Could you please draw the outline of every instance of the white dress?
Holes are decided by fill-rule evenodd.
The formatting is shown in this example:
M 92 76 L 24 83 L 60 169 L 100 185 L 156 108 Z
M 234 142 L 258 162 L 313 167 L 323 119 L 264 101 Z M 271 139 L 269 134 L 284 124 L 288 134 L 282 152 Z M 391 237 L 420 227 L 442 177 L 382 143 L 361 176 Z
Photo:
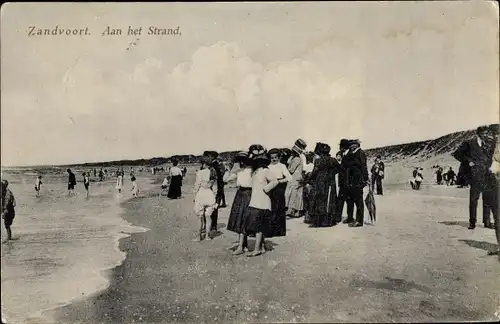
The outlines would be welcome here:
M 214 181 L 210 179 L 210 169 L 206 168 L 197 172 L 194 190 L 195 194 L 194 211 L 197 216 L 210 216 L 215 208 L 216 203 L 215 199 L 216 195 L 213 189 L 213 185 Z
M 121 175 L 117 177 L 116 189 L 122 189 L 123 185 L 123 178 Z
M 139 188 L 137 182 L 138 181 L 133 181 L 132 184 L 132 194 L 135 196 L 137 196 L 139 192 Z

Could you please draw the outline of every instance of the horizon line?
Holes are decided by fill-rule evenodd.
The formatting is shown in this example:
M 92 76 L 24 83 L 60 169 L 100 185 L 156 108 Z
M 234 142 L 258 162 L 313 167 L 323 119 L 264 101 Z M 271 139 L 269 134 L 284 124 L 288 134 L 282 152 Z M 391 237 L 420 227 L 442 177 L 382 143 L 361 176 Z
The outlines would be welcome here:
M 145 160 L 149 160 L 157 158 L 161 158 L 168 159 L 174 156 L 181 155 L 189 155 L 198 156 L 201 154 L 185 153 L 175 153 L 168 156 L 155 156 L 147 158 L 143 157 L 133 158 L 125 158 L 106 161 L 95 161 L 79 162 L 60 164 L 41 164 L 19 165 L 1 165 L 0 168 L 30 167 L 55 167 L 76 166 L 80 166 L 86 164 L 111 163 L 113 162 L 128 161 L 135 161 L 143 159 Z M 474 128 L 469 128 L 448 133 L 434 138 L 423 140 L 417 140 L 409 142 L 396 144 L 389 144 L 381 146 L 373 147 L 366 148 L 365 150 L 371 150 L 378 149 L 386 147 L 409 144 L 422 142 L 434 140 L 438 139 L 444 136 L 450 135 L 456 133 L 470 131 L 474 130 Z M 240 149 L 230 149 L 219 152 L 221 153 L 239 151 Z M 500 124 L 500 123 L 484 124 L 479 126 L 487 126 L 496 124 Z

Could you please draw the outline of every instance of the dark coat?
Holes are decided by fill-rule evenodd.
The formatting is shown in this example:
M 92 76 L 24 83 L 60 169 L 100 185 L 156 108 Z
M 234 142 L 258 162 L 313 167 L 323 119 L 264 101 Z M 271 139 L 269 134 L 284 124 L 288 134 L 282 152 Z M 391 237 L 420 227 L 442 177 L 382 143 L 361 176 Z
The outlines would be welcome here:
M 324 216 L 328 215 L 333 216 L 335 212 L 336 192 L 336 184 L 335 175 L 343 170 L 337 160 L 329 156 L 318 158 L 314 163 L 314 168 L 308 178 L 308 182 L 311 186 L 309 197 L 309 211 L 310 215 L 320 215 Z
M 470 140 L 464 141 L 459 147 L 452 155 L 456 159 L 464 166 L 469 166 L 470 161 L 474 163 L 474 166 L 470 167 L 470 182 L 483 182 L 486 174 L 492 162 L 492 153 L 488 146 L 484 143 L 480 147 L 476 138 Z
M 361 149 L 359 149 L 355 152 L 350 152 L 343 158 L 342 165 L 345 171 L 346 188 L 351 189 L 361 189 L 365 187 L 369 179 L 367 165 L 367 160 L 365 152 Z
M 372 177 L 379 177 L 382 179 L 384 179 L 385 175 L 385 164 L 381 161 L 377 163 L 374 163 L 371 169 Z

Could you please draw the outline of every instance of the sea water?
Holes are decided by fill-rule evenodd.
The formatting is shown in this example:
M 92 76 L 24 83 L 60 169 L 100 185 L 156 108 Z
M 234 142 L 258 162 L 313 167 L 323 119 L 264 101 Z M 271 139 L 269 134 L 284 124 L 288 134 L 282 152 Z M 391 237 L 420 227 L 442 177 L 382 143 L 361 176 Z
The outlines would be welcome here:
M 75 196 L 67 197 L 67 175 L 57 170 L 44 175 L 40 198 L 36 196 L 34 185 L 37 173 L 30 170 L 2 170 L 2 179 L 9 180 L 9 188 L 14 193 L 17 203 L 15 220 L 12 229 L 15 240 L 1 246 L 1 285 L 2 321 L 9 323 L 35 323 L 48 322 L 52 320 L 43 317 L 43 312 L 89 296 L 107 287 L 109 280 L 107 270 L 119 265 L 125 258 L 125 253 L 118 249 L 118 240 L 135 232 L 143 232 L 148 229 L 136 227 L 119 217 L 123 211 L 120 204 L 131 197 L 130 182 L 125 181 L 122 195 L 117 194 L 114 181 L 92 182 L 88 200 L 82 182 L 77 183 Z M 150 185 L 147 178 L 138 178 L 139 185 L 144 188 Z M 2 223 L 2 241 L 6 236 L 6 232 Z M 76 172 L 77 178 L 83 178 Z

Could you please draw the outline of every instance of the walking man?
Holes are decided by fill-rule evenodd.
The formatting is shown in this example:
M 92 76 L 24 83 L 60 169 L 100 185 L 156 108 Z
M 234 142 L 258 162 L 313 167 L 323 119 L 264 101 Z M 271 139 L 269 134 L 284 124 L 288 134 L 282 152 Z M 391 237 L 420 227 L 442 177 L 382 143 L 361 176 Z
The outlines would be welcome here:
M 492 155 L 486 144 L 488 127 L 482 126 L 477 128 L 475 137 L 470 140 L 464 141 L 456 151 L 452 155 L 457 160 L 470 168 L 470 172 L 469 217 L 469 229 L 475 229 L 477 220 L 477 207 L 479 198 L 485 187 L 485 181 L 487 180 L 488 170 L 492 163 Z M 492 227 L 489 217 L 486 219 L 483 213 L 483 223 L 485 227 Z
M 4 225 L 6 229 L 7 233 L 7 239 L 2 243 L 6 243 L 12 239 L 12 233 L 11 228 L 15 215 L 16 200 L 13 194 L 8 187 L 8 181 L 4 179 L 1 183 L 1 195 L 2 201 L 1 199 L 2 207 L 1 205 L 2 213 L 2 218 L 4 221 Z
M 363 188 L 369 184 L 369 179 L 367 165 L 367 160 L 365 152 L 361 149 L 359 140 L 352 140 L 350 143 L 349 153 L 345 155 L 343 163 L 346 170 L 346 179 L 347 207 L 347 215 L 348 213 L 347 221 L 352 223 L 348 226 L 355 227 L 363 227 L 364 214 Z M 354 206 L 356 206 L 356 222 L 352 224 L 354 210 Z
M 383 162 L 381 160 L 381 156 L 377 155 L 375 162 L 371 169 L 372 179 L 372 181 L 371 185 L 374 190 L 376 186 L 376 194 L 379 195 L 383 195 L 382 180 L 384 179 L 385 173 L 385 166 Z

